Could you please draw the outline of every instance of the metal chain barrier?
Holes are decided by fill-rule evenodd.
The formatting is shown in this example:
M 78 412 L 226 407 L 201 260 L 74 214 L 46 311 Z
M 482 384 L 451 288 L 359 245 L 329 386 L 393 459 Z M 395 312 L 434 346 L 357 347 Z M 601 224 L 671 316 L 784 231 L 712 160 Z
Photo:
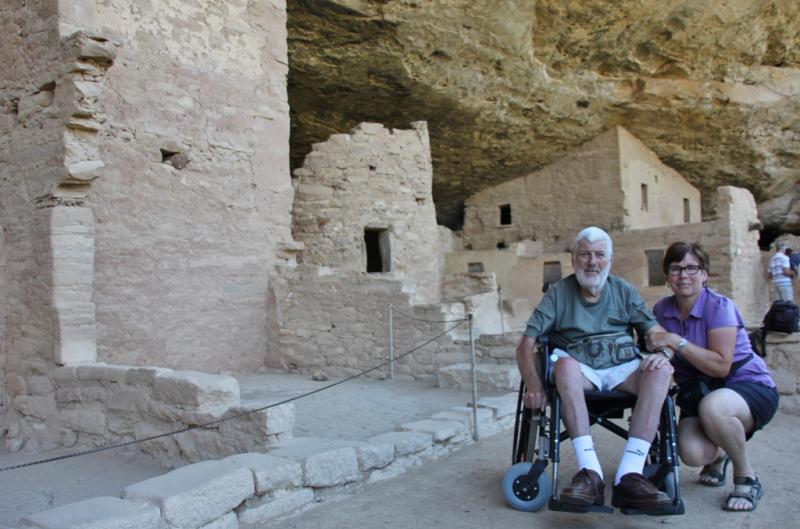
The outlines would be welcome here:
M 373 367 L 318 389 L 268 405 L 236 414 L 232 416 L 218 419 L 205 423 L 191 426 L 177 430 L 143 438 L 59 456 L 0 468 L 1 472 L 47 463 L 130 446 L 184 433 L 189 431 L 208 428 L 224 422 L 236 419 L 282 405 L 316 394 L 380 369 L 395 361 L 403 358 L 414 353 L 443 336 L 447 334 L 467 321 L 471 321 L 471 317 L 459 320 L 453 320 L 454 325 L 410 350 L 403 353 L 395 359 L 391 359 Z

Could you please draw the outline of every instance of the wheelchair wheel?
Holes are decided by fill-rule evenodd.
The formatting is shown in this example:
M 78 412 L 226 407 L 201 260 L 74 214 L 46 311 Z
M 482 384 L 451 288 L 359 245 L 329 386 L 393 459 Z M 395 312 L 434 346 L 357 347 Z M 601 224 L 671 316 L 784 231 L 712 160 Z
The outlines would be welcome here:
M 551 486 L 547 471 L 542 471 L 535 483 L 529 483 L 527 476 L 532 466 L 531 462 L 521 462 L 515 464 L 506 471 L 503 478 L 503 489 L 504 497 L 511 507 L 517 510 L 529 512 L 534 512 L 539 510 L 548 502 L 551 491 Z

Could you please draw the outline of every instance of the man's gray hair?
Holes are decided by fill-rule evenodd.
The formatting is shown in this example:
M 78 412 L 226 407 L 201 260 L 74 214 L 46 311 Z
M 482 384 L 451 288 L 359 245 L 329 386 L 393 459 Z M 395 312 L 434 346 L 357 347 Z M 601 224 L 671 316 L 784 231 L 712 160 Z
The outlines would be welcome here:
M 600 228 L 593 226 L 589 227 L 585 228 L 578 233 L 571 248 L 572 253 L 574 254 L 578 247 L 581 241 L 585 240 L 591 243 L 599 241 L 606 241 L 606 250 L 609 258 L 611 258 L 613 253 L 613 243 L 608 233 Z

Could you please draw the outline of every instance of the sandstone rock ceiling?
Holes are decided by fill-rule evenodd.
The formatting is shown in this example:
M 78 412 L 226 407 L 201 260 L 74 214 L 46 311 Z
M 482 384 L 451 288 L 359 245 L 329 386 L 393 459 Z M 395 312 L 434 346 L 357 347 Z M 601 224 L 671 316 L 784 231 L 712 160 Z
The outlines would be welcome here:
M 428 121 L 434 167 L 433 189 L 439 223 L 458 228 L 464 198 L 482 188 L 534 171 L 616 124 L 623 125 L 703 192 L 706 217 L 717 185 L 728 184 L 749 188 L 761 204 L 762 221 L 772 230 L 800 231 L 800 201 L 795 200 L 800 171 L 800 4 L 795 0 L 758 1 L 754 0 L 585 2 L 581 0 L 288 0 L 289 57 L 289 99 L 292 115 L 291 156 L 296 168 L 315 142 L 326 140 L 331 133 L 346 132 L 363 120 L 405 129 L 412 120 Z

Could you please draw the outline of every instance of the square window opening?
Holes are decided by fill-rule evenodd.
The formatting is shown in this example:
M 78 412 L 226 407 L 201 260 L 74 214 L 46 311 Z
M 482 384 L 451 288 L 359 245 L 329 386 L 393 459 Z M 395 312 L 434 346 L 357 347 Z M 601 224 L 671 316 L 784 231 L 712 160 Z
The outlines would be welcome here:
M 484 271 L 484 267 L 483 263 L 479 262 L 474 262 L 472 263 L 468 263 L 467 265 L 468 273 L 483 273 Z

